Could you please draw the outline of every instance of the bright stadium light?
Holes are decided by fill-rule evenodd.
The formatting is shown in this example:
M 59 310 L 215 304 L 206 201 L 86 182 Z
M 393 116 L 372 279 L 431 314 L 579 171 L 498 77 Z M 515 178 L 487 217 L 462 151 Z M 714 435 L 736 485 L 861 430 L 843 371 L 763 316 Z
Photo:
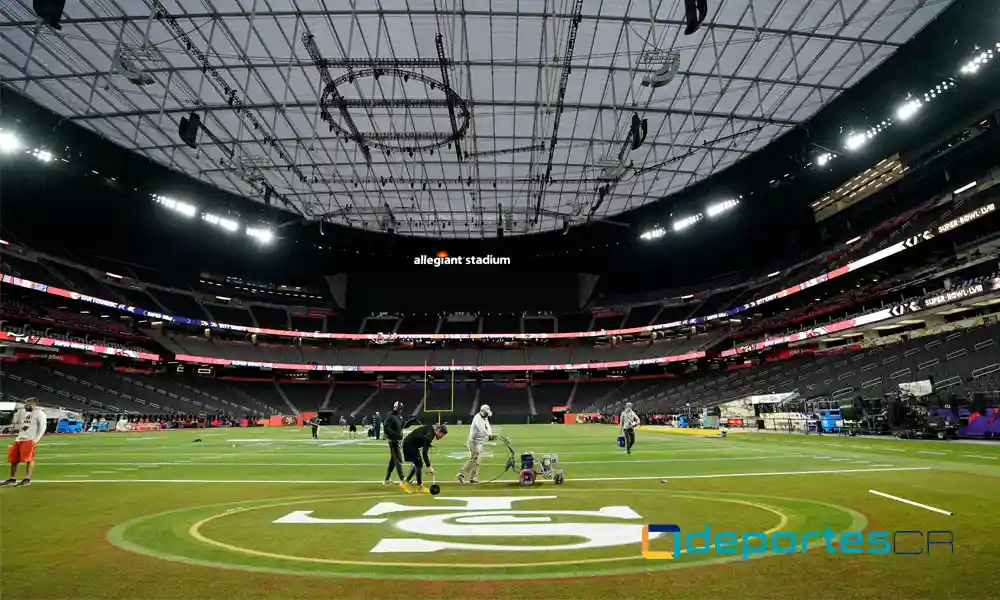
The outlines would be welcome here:
M 274 234 L 271 229 L 264 227 L 254 228 L 248 227 L 246 230 L 246 234 L 263 244 L 268 244 L 274 240 Z
M 826 165 L 835 158 L 834 154 L 827 152 L 819 154 L 816 158 L 816 164 L 819 166 L 824 166 Z
M 896 117 L 901 121 L 907 121 L 915 114 L 918 112 L 922 105 L 921 101 L 917 99 L 913 99 L 908 101 L 899 107 L 896 112 Z
M 977 180 L 970 183 L 957 189 L 953 193 L 953 195 L 958 195 L 964 192 L 974 188 L 978 185 Z
M 37 149 L 32 152 L 32 153 L 37 159 L 43 162 L 51 162 L 53 159 L 53 155 L 45 150 Z
M 739 204 L 739 200 L 733 199 L 709 206 L 706 210 L 707 216 L 711 218 L 728 211 L 735 207 Z
M 975 74 L 981 67 L 993 60 L 994 54 L 992 49 L 987 49 L 974 57 L 961 68 L 961 73 L 968 75 Z M 1000 44 L 997 44 L 998 51 L 1000 51 Z
M 230 232 L 234 232 L 239 229 L 239 225 L 237 221 L 208 213 L 202 214 L 202 219 L 211 224 L 217 226 Z
M 666 234 L 666 230 L 661 227 L 657 227 L 655 228 L 644 232 L 640 235 L 640 239 L 648 241 L 662 237 Z
M 20 140 L 14 133 L 5 131 L 0 131 L 0 152 L 7 153 L 14 153 L 21 149 L 22 145 Z
M 687 228 L 693 225 L 703 218 L 701 214 L 696 215 L 680 219 L 674 222 L 672 226 L 674 231 L 679 231 Z
M 194 217 L 197 213 L 197 208 L 190 204 L 162 196 L 154 195 L 153 200 L 169 209 L 179 213 L 188 218 Z
M 848 150 L 853 151 L 862 147 L 868 140 L 870 136 L 862 133 L 853 133 L 847 137 L 845 145 Z

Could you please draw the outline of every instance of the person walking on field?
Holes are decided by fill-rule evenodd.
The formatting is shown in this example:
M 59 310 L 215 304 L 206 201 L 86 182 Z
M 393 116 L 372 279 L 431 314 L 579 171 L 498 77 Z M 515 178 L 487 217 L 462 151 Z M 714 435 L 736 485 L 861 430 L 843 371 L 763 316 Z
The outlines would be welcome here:
M 484 442 L 493 439 L 491 425 L 488 420 L 492 415 L 489 405 L 483 404 L 471 423 L 467 445 L 469 452 L 469 458 L 457 476 L 458 483 L 478 483 L 479 469 Z
M 387 416 L 385 420 L 385 433 L 390 451 L 390 456 L 383 484 L 390 484 L 393 470 L 397 472 L 400 487 L 405 490 L 409 490 L 404 481 L 402 444 L 403 438 L 403 420 L 400 413 L 403 407 L 402 402 L 396 401 L 391 412 Z
M 625 409 L 622 412 L 619 419 L 620 423 L 622 436 L 625 438 L 627 454 L 631 454 L 631 450 L 635 442 L 635 428 L 640 424 L 640 420 L 638 416 L 632 408 L 632 403 L 627 401 Z

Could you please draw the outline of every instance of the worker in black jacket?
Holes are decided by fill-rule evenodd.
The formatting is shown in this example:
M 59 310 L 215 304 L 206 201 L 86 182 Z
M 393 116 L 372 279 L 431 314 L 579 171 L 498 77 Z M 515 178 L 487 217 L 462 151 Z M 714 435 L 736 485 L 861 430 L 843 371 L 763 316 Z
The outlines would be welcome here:
M 435 425 L 422 425 L 408 434 L 402 443 L 404 460 L 412 464 L 411 469 L 403 485 L 404 491 L 410 492 L 408 485 L 416 476 L 419 492 L 427 492 L 427 489 L 423 486 L 422 469 L 425 465 L 431 475 L 435 475 L 435 470 L 431 463 L 428 452 L 433 441 L 442 439 L 448 432 L 447 426 L 443 424 Z
M 394 403 L 392 411 L 386 417 L 384 423 L 384 430 L 390 451 L 390 456 L 385 478 L 383 484 L 391 484 L 390 478 L 394 469 L 396 470 L 400 481 L 399 486 L 407 490 L 404 480 L 402 466 L 403 460 L 402 451 L 403 429 L 403 420 L 400 413 L 403 407 L 402 402 L 398 401 Z

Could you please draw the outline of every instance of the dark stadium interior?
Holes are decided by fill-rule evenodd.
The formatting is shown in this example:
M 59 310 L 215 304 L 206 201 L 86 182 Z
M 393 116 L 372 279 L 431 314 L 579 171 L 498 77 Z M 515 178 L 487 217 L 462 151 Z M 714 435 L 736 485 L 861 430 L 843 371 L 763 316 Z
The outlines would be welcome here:
M 453 425 L 464 462 L 466 426 L 488 405 L 495 425 L 543 432 L 542 424 L 615 424 L 633 407 L 643 427 L 698 430 L 715 440 L 730 431 L 860 434 L 990 444 L 1000 433 L 1000 86 L 1000 7 L 995 0 L 914 1 L 896 12 L 933 10 L 925 20 L 885 34 L 816 27 L 792 36 L 773 23 L 731 26 L 749 42 L 787 36 L 789 65 L 803 52 L 793 39 L 847 42 L 860 53 L 848 65 L 833 60 L 818 77 L 793 68 L 773 77 L 720 70 L 721 57 L 702 79 L 726 78 L 765 92 L 751 111 L 717 108 L 689 88 L 662 102 L 582 101 L 566 113 L 609 110 L 663 120 L 692 118 L 687 134 L 659 130 L 643 143 L 654 148 L 645 164 L 608 163 L 600 148 L 623 143 L 559 130 L 523 136 L 500 125 L 489 135 L 457 132 L 455 106 L 560 119 L 565 93 L 552 100 L 420 100 L 445 116 L 431 121 L 455 134 L 433 157 L 377 145 L 386 139 L 424 140 L 371 113 L 410 105 L 398 100 L 329 99 L 320 78 L 300 84 L 318 98 L 258 101 L 259 111 L 312 119 L 314 132 L 284 139 L 305 157 L 286 162 L 235 103 L 237 89 L 171 105 L 163 78 L 217 70 L 187 59 L 193 44 L 178 41 L 208 23 L 240 22 L 249 40 L 255 13 L 241 0 L 179 21 L 201 23 L 181 36 L 159 2 L 103 16 L 104 8 L 66 9 L 63 35 L 19 0 L 17 10 L 2 8 L 0 106 L 0 406 L 31 399 L 87 423 L 128 422 L 128 430 L 333 426 L 341 416 L 362 425 L 363 438 L 401 401 L 405 418 Z M 53 64 L 60 58 L 52 39 L 109 38 L 117 21 L 154 28 L 171 57 L 148 72 L 164 90 L 160 108 L 107 93 L 112 74 L 67 62 L 51 71 L 20 44 L 36 38 Z M 300 48 L 286 67 L 336 64 L 353 85 L 357 65 L 373 64 L 372 79 L 424 80 L 397 57 L 320 59 Z M 633 71 L 571 46 L 546 69 L 570 75 Z M 352 6 L 374 20 L 417 15 L 465 19 L 464 1 L 453 9 Z M 217 165 L 219 155 L 262 150 L 269 162 L 252 182 Z M 316 122 L 348 108 L 390 129 L 365 136 Z M 331 4 L 313 11 L 266 9 L 295 22 L 294 42 L 312 50 L 298 24 L 312 18 L 358 18 Z M 198 114 L 208 123 L 239 122 L 239 131 L 202 129 L 197 150 L 182 136 L 180 118 Z M 645 19 L 625 10 L 611 19 L 622 28 L 684 27 L 690 15 Z M 529 178 L 504 180 L 504 153 L 520 154 L 534 140 Z M 571 31 L 607 16 L 579 3 L 557 19 Z M 450 211 L 428 232 L 421 200 L 446 197 Z M 648 173 L 689 176 L 684 185 L 623 187 Z M 155 122 L 171 132 L 168 145 L 143 147 L 139 131 Z M 891 6 L 903 0 L 838 0 L 846 26 L 869 1 Z M 807 111 L 777 111 L 792 93 L 819 97 Z M 491 67 L 503 52 L 492 48 L 481 65 L 467 55 L 463 69 Z M 217 71 L 248 82 L 254 69 L 233 64 Z M 582 176 L 569 147 L 581 142 L 589 148 Z M 395 181 L 391 174 L 419 166 L 427 178 Z M 205 37 L 206 52 L 221 60 L 252 61 L 214 48 Z M 258 56 L 289 56 L 287 44 L 272 55 L 261 37 Z M 831 84 L 830 73 L 851 67 L 858 74 Z M 366 177 L 353 168 L 372 143 Z M 212 450 L 226 460 L 241 450 L 226 443 Z M 437 77 L 448 72 L 439 33 Z M 755 146 L 730 140 L 767 130 Z M 468 9 L 483 19 L 507 9 L 490 4 L 490 10 Z M 578 197 L 560 203 L 563 187 L 575 183 Z M 708 21 L 705 40 L 731 25 Z M 697 153 L 711 164 L 691 169 L 686 158 Z M 696 66 L 684 64 L 678 79 L 696 78 Z M 705 130 L 710 119 L 725 119 L 727 129 Z M 977 476 L 1000 477 L 988 461 Z M 245 441 L 272 444 L 271 432 Z M 841 419 L 825 430 L 820 414 Z M 473 151 L 478 136 L 494 150 Z M 471 77 L 454 88 L 471 94 Z M 59 109 L 59 94 L 76 96 Z M 668 482 L 644 473 L 632 479 Z M 458 257 L 483 264 L 448 264 Z

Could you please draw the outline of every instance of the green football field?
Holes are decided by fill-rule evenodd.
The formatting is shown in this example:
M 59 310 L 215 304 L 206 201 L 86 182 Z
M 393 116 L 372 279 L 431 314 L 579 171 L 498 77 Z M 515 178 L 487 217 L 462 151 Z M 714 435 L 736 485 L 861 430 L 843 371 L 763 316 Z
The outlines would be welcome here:
M 0 489 L 0 599 L 17 599 L 422 598 L 502 598 L 544 600 L 587 598 L 1000 598 L 1000 523 L 995 510 L 1000 499 L 1000 444 L 749 433 L 718 437 L 641 430 L 632 456 L 616 447 L 614 426 L 545 424 L 498 427 L 519 453 L 557 454 L 567 481 L 561 486 L 541 477 L 533 487 L 519 487 L 510 472 L 495 482 L 465 487 L 454 482 L 465 448 L 466 428 L 456 426 L 435 451 L 441 495 L 408 494 L 382 483 L 388 453 L 384 442 L 347 438 L 337 429 L 325 429 L 317 442 L 305 428 L 269 428 L 45 437 L 39 447 L 34 486 Z M 668 560 L 642 556 L 642 529 L 645 524 L 676 524 L 683 535 L 705 532 L 734 534 L 707 549 L 702 536 Z M 852 532 L 921 532 L 897 535 L 893 553 L 845 554 Z M 509 450 L 499 443 L 487 447 L 481 476 L 491 478 L 501 474 Z M 650 552 L 673 551 L 673 534 L 651 534 Z M 955 545 L 925 546 L 929 531 L 950 531 Z M 874 494 L 872 490 L 954 513 L 947 515 Z M 759 531 L 780 547 L 759 548 Z M 829 549 L 821 532 L 834 536 Z

